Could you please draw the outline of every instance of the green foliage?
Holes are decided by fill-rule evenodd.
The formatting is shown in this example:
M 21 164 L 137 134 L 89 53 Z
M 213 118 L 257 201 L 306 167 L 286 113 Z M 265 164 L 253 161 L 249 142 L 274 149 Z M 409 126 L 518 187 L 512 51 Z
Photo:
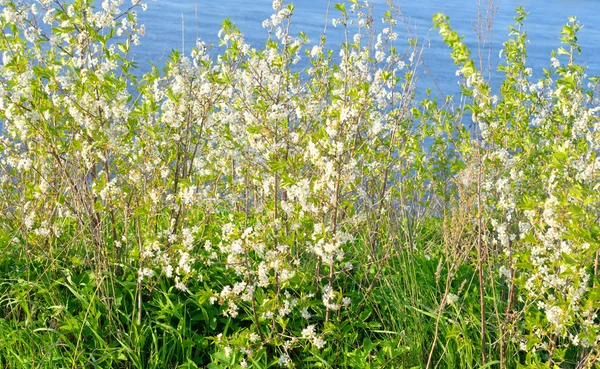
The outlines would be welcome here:
M 519 8 L 502 53 L 504 80 L 496 96 L 471 58 L 470 51 L 442 13 L 433 16 L 433 23 L 449 46 L 461 79 L 463 105 L 454 106 L 451 98 L 416 98 L 420 53 L 418 40 L 409 38 L 403 51 L 398 42 L 398 10 L 392 4 L 382 20 L 385 29 L 378 35 L 366 5 L 355 1 L 333 5 L 341 17 L 332 20 L 347 36 L 339 50 L 326 50 L 325 38 L 311 47 L 307 36 L 288 33 L 294 7 L 274 0 L 275 15 L 264 23 L 270 33 L 263 49 L 252 49 L 230 19 L 223 22 L 220 57 L 214 59 L 202 41 L 188 56 L 174 51 L 165 68 L 139 77 L 130 55 L 144 30 L 135 16 L 140 0 L 124 11 L 114 1 L 96 9 L 91 1 L 42 1 L 6 1 L 0 18 L 2 63 L 0 70 L 0 210 L 5 215 L 0 224 L 0 366 L 9 368 L 84 367 L 113 368 L 265 368 L 277 367 L 362 368 L 441 368 L 598 367 L 600 333 L 598 284 L 600 147 L 597 78 L 587 87 L 584 68 L 576 64 L 578 23 L 572 17 L 561 32 L 562 47 L 552 54 L 551 66 L 535 84 L 526 65 L 525 11 Z M 300 72 L 296 65 L 305 54 L 309 66 Z M 470 114 L 474 131 L 462 125 Z

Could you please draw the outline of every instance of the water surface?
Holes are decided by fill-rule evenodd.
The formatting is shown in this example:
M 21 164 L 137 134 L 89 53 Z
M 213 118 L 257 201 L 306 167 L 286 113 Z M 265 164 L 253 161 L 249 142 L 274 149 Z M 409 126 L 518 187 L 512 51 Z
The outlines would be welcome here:
M 142 45 L 134 52 L 143 72 L 150 61 L 161 66 L 174 48 L 189 52 L 198 38 L 215 45 L 219 45 L 218 32 L 224 19 L 230 18 L 242 32 L 249 43 L 256 48 L 262 47 L 267 36 L 267 30 L 262 28 L 262 21 L 270 17 L 273 12 L 270 0 L 149 0 L 147 11 L 140 14 L 140 19 L 146 26 L 146 36 L 142 38 Z M 521 5 L 529 12 L 525 25 L 530 42 L 528 52 L 528 66 L 534 69 L 535 76 L 541 75 L 541 69 L 550 67 L 550 52 L 560 46 L 560 31 L 569 16 L 575 16 L 584 27 L 579 34 L 579 40 L 582 46 L 582 53 L 578 58 L 579 62 L 588 67 L 588 75 L 600 74 L 600 23 L 597 18 L 600 8 L 598 0 L 497 0 L 493 3 L 497 10 L 494 18 L 491 53 L 492 69 L 496 70 L 499 59 L 498 54 L 508 36 L 508 27 L 514 23 L 515 8 Z M 396 2 L 403 14 L 411 32 L 417 35 L 426 48 L 423 55 L 423 66 L 429 71 L 443 93 L 455 93 L 457 78 L 454 74 L 455 69 L 449 55 L 449 49 L 442 41 L 436 30 L 432 29 L 431 17 L 435 12 L 442 12 L 449 16 L 452 27 L 465 36 L 465 41 L 475 54 L 477 50 L 478 38 L 474 30 L 478 13 L 478 0 L 421 0 Z M 318 42 L 326 21 L 327 0 L 299 0 L 294 2 L 295 7 L 292 29 L 293 33 L 304 31 L 314 43 Z M 329 9 L 328 46 L 334 47 L 343 41 L 343 33 L 340 27 L 334 29 L 331 25 L 331 17 L 340 13 L 336 10 Z M 385 0 L 377 0 L 373 2 L 375 19 L 380 19 L 387 7 Z M 433 86 L 424 74 L 421 82 L 429 87 Z M 403 29 L 399 38 L 408 38 L 408 31 Z M 483 0 L 483 12 L 489 0 Z

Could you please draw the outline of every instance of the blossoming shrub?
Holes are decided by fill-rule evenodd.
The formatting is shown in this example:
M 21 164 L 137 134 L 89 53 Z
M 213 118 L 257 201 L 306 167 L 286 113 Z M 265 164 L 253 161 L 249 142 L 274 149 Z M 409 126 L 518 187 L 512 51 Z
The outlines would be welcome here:
M 507 338 L 517 342 L 526 355 L 525 364 L 529 367 L 554 367 L 578 363 L 576 367 L 591 367 L 598 364 L 599 331 L 598 308 L 599 204 L 599 162 L 600 135 L 599 102 L 597 94 L 598 78 L 586 80 L 585 69 L 574 61 L 580 50 L 577 40 L 577 33 L 581 27 L 572 17 L 561 31 L 563 47 L 552 53 L 551 65 L 537 82 L 532 81 L 532 70 L 526 67 L 526 34 L 522 28 L 526 13 L 519 7 L 515 25 L 501 53 L 503 60 L 500 70 L 506 75 L 498 96 L 492 94 L 490 87 L 469 58 L 468 52 L 442 15 L 434 15 L 434 22 L 452 49 L 463 79 L 463 91 L 470 100 L 464 109 L 471 113 L 476 135 L 470 150 L 479 157 L 482 218 L 486 225 L 484 241 L 491 262 L 508 288 L 507 301 L 502 307 L 502 326 Z
M 140 78 L 134 74 L 129 52 L 145 29 L 138 23 L 134 9 L 143 5 L 138 0 L 122 11 L 122 2 L 104 2 L 98 10 L 89 1 L 33 3 L 6 1 L 2 12 L 2 120 L 2 206 L 10 215 L 2 225 L 3 238 L 8 246 L 5 258 L 26 268 L 48 268 L 65 277 L 69 288 L 72 275 L 91 269 L 96 293 L 109 303 L 103 308 L 111 320 L 130 313 L 132 322 L 143 325 L 155 304 L 164 304 L 160 279 L 172 278 L 174 288 L 194 302 L 213 332 L 213 365 L 242 365 L 251 361 L 291 365 L 312 350 L 328 350 L 327 339 L 335 336 L 352 315 L 352 301 L 361 297 L 358 291 L 363 261 L 375 262 L 390 255 L 381 242 L 384 214 L 398 206 L 410 207 L 426 195 L 426 153 L 422 145 L 426 124 L 414 125 L 414 67 L 403 62 L 405 55 L 392 46 L 397 35 L 391 11 L 385 16 L 386 27 L 370 48 L 364 39 L 372 36 L 370 15 L 365 5 L 338 6 L 341 16 L 336 22 L 354 34 L 335 56 L 320 43 L 306 50 L 307 36 L 291 37 L 288 31 L 293 7 L 274 2 L 275 15 L 264 24 L 271 34 L 263 50 L 251 49 L 235 26 L 226 21 L 220 35 L 226 49 L 218 59 L 208 58 L 208 47 L 201 42 L 188 58 L 174 53 L 163 73 L 157 69 Z M 113 279 L 129 280 L 134 269 L 136 289 L 129 290 L 127 314 L 119 310 Z M 83 339 L 74 327 L 73 336 L 61 337 L 76 344 L 72 363 L 91 359 L 77 352 Z M 293 71 L 304 52 L 311 65 L 305 76 Z M 151 361 L 142 348 L 125 356 Z M 419 51 L 414 43 L 407 46 L 408 59 L 413 60 Z M 163 323 L 158 332 L 166 330 L 173 318 L 155 317 Z M 347 255 L 349 249 L 369 250 L 366 254 Z M 205 353 L 196 364 L 207 363 Z M 124 340 L 116 331 L 113 340 Z
M 165 68 L 138 77 L 129 53 L 144 31 L 134 12 L 142 2 L 104 1 L 96 9 L 91 0 L 41 1 L 4 1 L 1 19 L 0 117 L 2 124 L 0 208 L 7 215 L 0 226 L 3 254 L 3 306 L 0 328 L 23 327 L 0 348 L 0 362 L 11 367 L 43 365 L 121 367 L 302 367 L 311 364 L 335 367 L 396 367 L 454 361 L 436 353 L 440 320 L 447 304 L 458 308 L 461 297 L 450 292 L 456 273 L 462 278 L 472 266 L 502 267 L 504 282 L 495 274 L 480 283 L 494 292 L 502 282 L 511 288 L 503 312 L 482 306 L 480 322 L 467 322 L 465 341 L 478 339 L 478 323 L 500 340 L 491 344 L 481 335 L 482 360 L 466 355 L 460 365 L 484 365 L 486 349 L 498 353 L 503 364 L 520 360 L 507 346 L 525 339 L 526 362 L 560 363 L 568 358 L 593 363 L 598 334 L 596 313 L 597 253 L 597 100 L 582 87 L 583 70 L 571 62 L 555 70 L 563 78 L 556 89 L 549 79 L 536 86 L 526 80 L 523 37 L 507 43 L 507 79 L 496 99 L 441 16 L 436 19 L 461 65 L 470 109 L 478 128 L 475 136 L 459 121 L 463 111 L 429 97 L 418 103 L 415 90 L 421 49 L 415 38 L 399 43 L 395 7 L 384 14 L 382 33 L 376 33 L 369 4 L 337 4 L 335 23 L 347 37 L 337 52 L 289 32 L 293 6 L 273 1 L 274 15 L 263 23 L 269 36 L 263 49 L 253 49 L 231 22 L 225 21 L 219 35 L 224 51 L 212 58 L 209 45 L 199 42 L 189 56 L 173 53 Z M 403 337 L 403 327 L 389 327 L 394 318 L 381 316 L 382 306 L 395 291 L 389 278 L 401 279 L 395 265 L 414 271 L 413 261 L 423 267 L 423 278 L 407 273 L 439 306 L 423 307 L 421 301 L 403 301 L 413 312 L 424 313 L 426 339 Z M 477 217 L 466 233 L 442 234 L 433 249 L 422 248 L 425 234 L 443 219 L 445 232 Z M 477 206 L 457 211 L 467 187 L 477 184 Z M 457 245 L 481 233 L 478 258 Z M 506 322 L 495 327 L 485 321 L 485 315 L 494 312 Z M 417 354 L 410 353 L 412 341 L 424 341 Z M 445 293 L 437 286 L 442 273 L 447 275 Z M 568 341 L 584 348 L 566 352 Z M 566 28 L 572 54 L 577 46 Z M 450 343 L 451 334 L 438 339 Z M 442 266 L 459 255 L 449 268 Z

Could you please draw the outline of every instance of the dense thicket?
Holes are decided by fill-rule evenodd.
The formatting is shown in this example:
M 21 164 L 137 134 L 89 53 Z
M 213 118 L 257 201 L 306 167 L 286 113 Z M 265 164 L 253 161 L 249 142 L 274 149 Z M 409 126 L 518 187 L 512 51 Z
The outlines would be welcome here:
M 417 92 L 421 52 L 427 52 L 416 39 L 406 38 L 393 5 L 380 23 L 374 21 L 369 5 L 353 1 L 335 6 L 334 26 L 343 28 L 347 40 L 336 50 L 326 50 L 324 37 L 316 43 L 288 32 L 294 6 L 273 1 L 274 15 L 263 23 L 269 35 L 263 50 L 250 47 L 233 24 L 226 20 L 219 34 L 222 45 L 216 58 L 200 40 L 190 55 L 173 54 L 166 67 L 139 77 L 129 55 L 144 32 L 135 15 L 142 2 L 104 1 L 95 8 L 92 0 L 4 0 L 1 16 L 0 130 L 0 365 L 7 368 L 83 367 L 122 368 L 356 367 L 370 368 L 598 367 L 600 338 L 598 258 L 600 226 L 600 132 L 598 79 L 586 78 L 585 69 L 576 63 L 578 22 L 571 18 L 561 32 L 563 45 L 553 53 L 541 79 L 534 81 L 526 62 L 525 12 L 519 8 L 500 58 L 504 81 L 496 94 L 445 16 L 436 13 L 432 21 L 451 50 L 461 81 L 461 96 L 438 99 Z

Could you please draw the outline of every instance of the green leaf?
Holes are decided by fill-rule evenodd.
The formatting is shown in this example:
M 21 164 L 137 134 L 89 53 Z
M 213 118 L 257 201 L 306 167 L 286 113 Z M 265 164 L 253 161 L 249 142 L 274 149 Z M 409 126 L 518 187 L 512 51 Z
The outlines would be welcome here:
M 563 47 L 559 47 L 557 51 L 558 55 L 570 55 L 572 54 Z
M 336 3 L 334 6 L 334 8 L 345 14 L 346 12 L 345 7 L 345 3 Z

